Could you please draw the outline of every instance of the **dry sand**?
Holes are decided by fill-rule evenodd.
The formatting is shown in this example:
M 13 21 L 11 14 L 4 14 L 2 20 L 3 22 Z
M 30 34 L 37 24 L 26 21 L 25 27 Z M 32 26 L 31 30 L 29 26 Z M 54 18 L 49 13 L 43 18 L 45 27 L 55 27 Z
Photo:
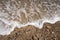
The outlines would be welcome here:
M 44 24 L 42 29 L 37 28 L 33 26 L 29 25 L 25 27 L 19 28 L 15 28 L 15 30 L 13 32 L 12 31 L 10 35 L 8 35 L 2 36 L 1 34 L 0 39 L 1 40 L 60 40 L 60 22 L 56 22 L 55 24 L 45 23 Z

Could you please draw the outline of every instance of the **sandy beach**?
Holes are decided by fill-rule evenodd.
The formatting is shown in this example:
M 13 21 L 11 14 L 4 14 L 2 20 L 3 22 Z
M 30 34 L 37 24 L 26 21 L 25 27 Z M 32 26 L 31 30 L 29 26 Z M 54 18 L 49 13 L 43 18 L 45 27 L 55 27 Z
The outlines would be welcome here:
M 0 0 L 0 40 L 60 40 L 60 1 L 58 0 Z
M 14 28 L 16 29 L 12 32 L 11 33 L 11 34 L 3 36 L 0 36 L 0 40 L 60 40 L 60 22 L 56 22 L 55 24 L 45 23 L 42 29 L 37 28 L 33 26 L 29 25 L 25 27 L 19 28 Z

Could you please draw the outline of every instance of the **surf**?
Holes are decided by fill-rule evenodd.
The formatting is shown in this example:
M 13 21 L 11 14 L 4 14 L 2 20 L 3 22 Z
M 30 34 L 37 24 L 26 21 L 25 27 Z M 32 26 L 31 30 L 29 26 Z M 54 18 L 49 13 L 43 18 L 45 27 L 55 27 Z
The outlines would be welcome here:
M 39 1 L 35 0 L 28 0 L 24 1 L 24 0 L 23 1 L 21 0 L 17 1 L 19 0 L 15 1 L 17 0 L 10 0 L 12 1 L 8 0 L 7 2 L 3 0 L 3 1 L 0 2 L 0 35 L 8 35 L 13 31 L 15 27 L 22 28 L 20 27 L 24 27 L 28 25 L 32 25 L 40 29 L 44 26 L 42 25 L 47 22 L 53 24 L 57 22 L 58 21 L 60 21 L 60 5 L 54 1 L 50 1 L 48 0 L 48 2 L 43 0 L 44 1 L 37 0 Z

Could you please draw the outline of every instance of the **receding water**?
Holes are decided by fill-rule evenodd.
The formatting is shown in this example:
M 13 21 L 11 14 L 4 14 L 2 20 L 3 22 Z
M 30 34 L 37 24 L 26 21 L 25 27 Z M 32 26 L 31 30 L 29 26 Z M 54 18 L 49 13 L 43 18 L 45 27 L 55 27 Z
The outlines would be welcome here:
M 27 26 L 28 25 L 32 25 L 36 27 L 41 29 L 42 28 L 44 23 L 47 22 L 52 24 L 58 21 L 60 21 L 60 1 L 58 0 L 1 0 L 0 3 L 0 35 L 7 35 L 11 33 L 14 29 L 16 27 L 20 28 L 23 27 Z

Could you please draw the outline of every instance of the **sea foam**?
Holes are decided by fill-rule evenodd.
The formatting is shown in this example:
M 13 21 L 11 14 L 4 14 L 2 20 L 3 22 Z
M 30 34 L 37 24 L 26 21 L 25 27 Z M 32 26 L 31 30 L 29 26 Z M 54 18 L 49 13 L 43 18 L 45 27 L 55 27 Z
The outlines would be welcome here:
M 9 35 L 13 31 L 15 27 L 18 27 L 18 28 L 24 27 L 28 25 L 32 25 L 34 26 L 41 29 L 43 27 L 43 25 L 45 22 L 47 22 L 52 24 L 54 24 L 55 22 L 60 21 L 60 6 L 59 3 L 56 3 L 55 1 L 50 1 L 50 0 L 44 1 L 44 0 L 43 1 L 38 0 L 36 1 L 36 0 L 27 0 L 25 1 L 25 0 L 22 1 L 20 0 L 18 1 L 18 0 L 17 1 L 16 0 L 12 0 L 10 1 L 10 0 L 7 1 L 5 0 L 5 1 L 4 0 L 0 2 L 0 35 Z M 21 16 L 21 14 L 25 14 Z M 36 16 L 36 18 L 34 19 L 34 17 Z M 24 19 L 26 18 L 27 20 Z M 23 16 L 25 16 L 23 17 Z M 24 17 L 26 17 L 24 18 Z M 35 20 L 35 19 L 37 19 Z M 21 22 L 21 21 L 23 21 Z M 35 14 L 36 14 L 36 15 Z M 34 15 L 35 15 L 35 16 Z M 23 18 L 22 17 L 23 17 Z M 25 22 L 26 21 L 26 22 Z

